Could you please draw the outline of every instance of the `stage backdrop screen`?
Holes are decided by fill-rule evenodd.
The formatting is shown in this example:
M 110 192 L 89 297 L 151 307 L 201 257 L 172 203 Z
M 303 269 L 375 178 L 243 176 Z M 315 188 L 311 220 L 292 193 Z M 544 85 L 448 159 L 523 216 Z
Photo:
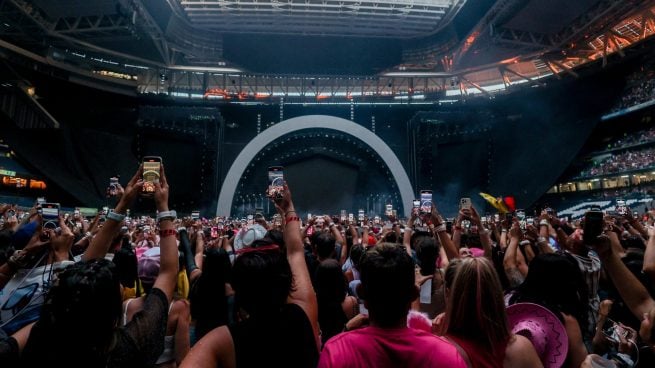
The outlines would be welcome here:
M 358 170 L 354 167 L 338 161 L 322 157 L 314 157 L 287 165 L 284 172 L 285 178 L 289 184 L 292 191 L 294 204 L 297 210 L 302 213 L 323 214 L 338 214 L 341 209 L 352 211 L 358 177 Z

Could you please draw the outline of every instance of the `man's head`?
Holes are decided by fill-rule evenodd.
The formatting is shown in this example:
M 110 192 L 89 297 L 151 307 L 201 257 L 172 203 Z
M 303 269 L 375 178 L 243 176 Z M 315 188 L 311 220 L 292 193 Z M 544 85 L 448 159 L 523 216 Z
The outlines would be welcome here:
M 404 323 L 411 303 L 418 295 L 418 289 L 415 285 L 415 277 L 414 264 L 411 258 L 404 249 L 394 244 L 382 243 L 365 253 L 360 264 L 361 285 L 358 289 L 358 294 L 364 299 L 366 308 L 369 310 L 371 322 L 380 327 L 386 328 L 395 327 Z

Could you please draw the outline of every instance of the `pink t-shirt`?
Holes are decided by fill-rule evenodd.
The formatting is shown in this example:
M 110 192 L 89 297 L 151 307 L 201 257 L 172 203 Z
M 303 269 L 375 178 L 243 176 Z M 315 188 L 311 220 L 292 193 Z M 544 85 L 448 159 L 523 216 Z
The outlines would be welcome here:
M 465 368 L 467 365 L 455 347 L 444 339 L 423 331 L 409 328 L 389 329 L 380 329 L 373 326 L 337 335 L 328 341 L 322 351 L 318 367 L 322 368 L 335 367 L 362 368 L 366 367 L 387 368 L 419 368 L 424 367 Z

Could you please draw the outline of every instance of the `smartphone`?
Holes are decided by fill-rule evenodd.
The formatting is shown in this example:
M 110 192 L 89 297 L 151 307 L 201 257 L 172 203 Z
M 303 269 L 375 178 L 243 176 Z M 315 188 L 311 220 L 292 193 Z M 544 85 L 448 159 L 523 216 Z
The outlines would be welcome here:
M 525 220 L 526 216 L 525 211 L 520 209 L 518 210 L 516 210 L 516 217 L 521 221 Z
M 38 197 L 36 201 L 38 205 L 42 205 L 46 203 L 46 198 L 44 197 Z
M 310 213 L 307 214 L 307 219 L 308 221 L 312 219 L 312 214 Z
M 254 223 L 254 216 L 252 215 L 247 215 L 247 225 L 253 225 Z
M 430 190 L 423 190 L 421 191 L 420 192 L 420 212 L 423 214 L 429 214 L 431 213 L 432 205 L 432 191 Z
M 341 222 L 345 222 L 347 218 L 347 214 L 346 210 L 341 210 L 340 215 L 340 220 Z
M 118 179 L 117 177 L 112 177 L 110 178 L 109 187 L 109 195 L 112 196 L 112 197 L 117 195 L 117 185 L 119 184 Z
M 43 203 L 42 207 L 43 229 L 51 229 L 53 230 L 59 227 L 58 222 L 60 211 L 60 203 Z
M 627 214 L 627 208 L 625 200 L 619 199 L 617 199 L 616 202 L 616 210 L 618 214 L 623 215 Z
M 471 199 L 469 198 L 461 198 L 460 201 L 460 209 L 463 210 L 470 210 L 472 206 Z
M 16 212 L 15 211 L 10 209 L 6 211 L 5 216 L 8 218 L 16 216 Z
M 359 222 L 363 222 L 365 217 L 365 213 L 363 209 L 360 209 L 358 212 L 358 220 Z
M 391 204 L 387 204 L 386 207 L 385 215 L 388 216 L 392 216 L 393 214 L 393 205 Z
M 200 211 L 194 211 L 192 212 L 191 213 L 191 218 L 194 220 L 196 220 L 200 218 Z
M 534 218 L 532 217 L 527 217 L 526 220 L 527 225 L 534 225 Z
M 374 219 L 374 224 L 379 225 L 380 223 L 380 218 L 379 216 L 375 216 Z
M 214 239 L 218 238 L 218 229 L 215 225 L 213 228 L 212 226 L 210 232 L 210 236 L 213 240 Z
M 349 213 L 348 216 L 348 220 L 350 223 L 354 222 L 354 215 L 353 213 Z
M 146 195 L 150 195 L 154 194 L 155 190 L 155 186 L 154 184 L 158 182 L 160 178 L 161 170 L 162 158 L 157 156 L 146 156 L 143 160 L 143 171 L 142 178 L 144 182 L 142 189 L 142 193 Z
M 268 168 L 268 191 L 267 193 L 270 198 L 277 199 L 281 199 L 284 184 L 283 167 L 281 166 L 273 166 Z
M 414 201 L 413 199 L 413 208 L 417 208 L 416 209 L 420 208 L 421 201 L 419 199 L 415 199 Z
M 602 332 L 608 340 L 614 343 L 618 344 L 620 341 L 620 336 L 627 340 L 629 331 L 625 329 L 619 324 L 608 317 L 602 327 Z
M 598 210 L 591 210 L 586 212 L 584 218 L 583 240 L 585 244 L 589 245 L 594 243 L 597 237 L 602 234 L 603 228 L 604 215 L 602 211 Z
M 103 215 L 107 215 L 108 213 L 109 208 L 105 206 L 106 207 L 102 207 L 102 211 L 101 214 Z
M 494 222 L 500 222 L 500 215 L 496 213 L 495 215 L 494 213 Z

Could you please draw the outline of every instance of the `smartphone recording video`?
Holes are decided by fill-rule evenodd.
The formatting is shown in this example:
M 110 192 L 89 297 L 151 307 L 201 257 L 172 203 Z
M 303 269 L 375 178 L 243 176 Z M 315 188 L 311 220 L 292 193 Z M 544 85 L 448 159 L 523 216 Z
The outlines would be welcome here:
M 388 216 L 393 216 L 393 205 L 391 204 L 387 204 L 386 206 L 385 215 Z
M 432 191 L 430 190 L 422 190 L 420 193 L 420 212 L 423 214 L 429 214 L 431 213 L 432 205 Z
M 603 228 L 604 215 L 602 211 L 593 209 L 585 213 L 584 219 L 583 240 L 585 244 L 589 245 L 596 241 L 597 237 L 601 235 Z
M 627 213 L 627 208 L 625 200 L 619 199 L 617 199 L 616 202 L 616 211 L 621 215 L 626 215 Z
M 142 178 L 144 182 L 142 189 L 142 193 L 145 195 L 150 195 L 154 194 L 155 190 L 155 183 L 159 182 L 161 171 L 162 158 L 155 156 L 146 156 L 143 160 L 143 173 Z
M 49 229 L 53 230 L 59 227 L 58 222 L 60 210 L 60 203 L 44 203 L 42 206 L 43 229 Z
M 191 219 L 196 220 L 198 220 L 200 217 L 200 211 L 194 211 L 192 212 L 191 213 Z
M 282 198 L 282 193 L 284 186 L 284 182 L 283 167 L 279 166 L 273 166 L 268 168 L 268 191 L 267 193 L 269 197 L 274 199 L 274 200 Z
M 111 177 L 108 189 L 108 192 L 109 196 L 113 197 L 117 195 L 117 187 L 119 183 L 118 178 L 116 177 Z
M 363 222 L 365 217 L 365 213 L 363 209 L 360 209 L 358 212 L 358 220 L 361 224 Z
M 469 198 L 461 198 L 460 201 L 460 210 L 471 210 L 472 204 L 471 199 Z

